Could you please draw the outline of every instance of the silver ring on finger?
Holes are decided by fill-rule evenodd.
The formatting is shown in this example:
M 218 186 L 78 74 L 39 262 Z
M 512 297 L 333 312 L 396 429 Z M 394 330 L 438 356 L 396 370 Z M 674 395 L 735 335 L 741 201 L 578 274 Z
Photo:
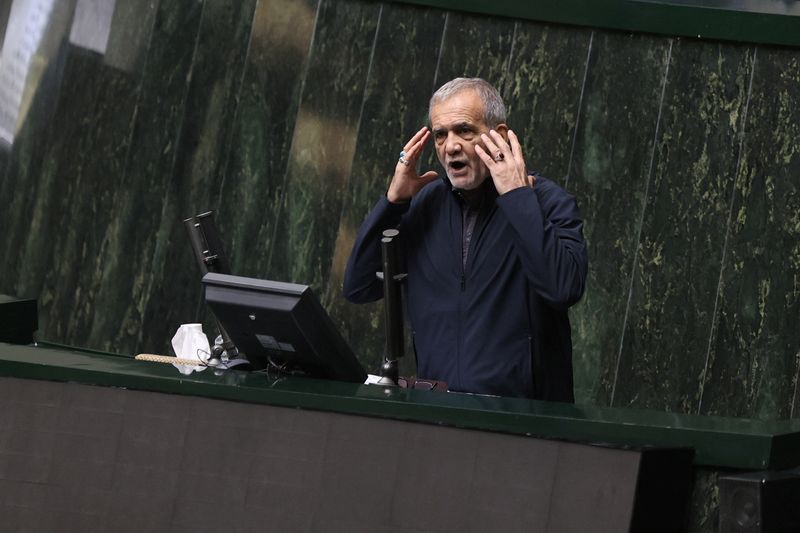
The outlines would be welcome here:
M 502 152 L 498 152 L 494 157 L 495 161 L 499 162 L 504 160 L 505 157 L 503 153 Z
M 401 151 L 399 157 L 399 162 L 407 166 L 411 164 L 410 163 L 408 159 L 406 159 L 406 155 L 405 151 Z

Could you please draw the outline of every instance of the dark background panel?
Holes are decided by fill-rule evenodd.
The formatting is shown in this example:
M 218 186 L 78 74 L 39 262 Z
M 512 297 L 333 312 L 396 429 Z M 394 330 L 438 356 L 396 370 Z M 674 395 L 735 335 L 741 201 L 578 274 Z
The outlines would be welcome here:
M 276 232 L 282 239 L 273 241 L 275 249 L 271 251 L 270 271 L 281 279 L 311 285 L 320 292 L 327 284 L 342 206 L 347 195 L 364 99 L 364 87 L 373 66 L 373 46 L 382 18 L 383 6 L 371 3 L 324 1 L 321 6 L 301 99 L 295 123 L 286 176 L 286 191 L 280 207 Z
M 174 168 L 169 172 L 166 195 L 168 202 L 160 216 L 158 235 L 164 235 L 164 248 L 172 259 L 161 266 L 158 282 L 153 285 L 144 314 L 142 329 L 148 332 L 148 338 L 169 339 L 181 323 L 200 321 L 197 309 L 200 296 L 200 271 L 191 250 L 186 230 L 181 221 L 191 216 L 214 209 L 231 146 L 232 131 L 235 119 L 256 0 L 232 3 L 222 0 L 207 0 L 203 8 L 179 132 L 175 142 Z M 152 345 L 147 344 L 142 350 L 169 353 L 166 344 Z
M 662 124 L 636 257 L 631 297 L 612 404 L 616 406 L 633 406 L 681 412 L 696 412 L 712 327 L 725 237 L 736 170 L 752 66 L 752 48 L 735 45 L 708 46 L 696 41 L 676 41 L 672 51 L 672 62 L 662 112 Z
M 171 194 L 171 185 L 178 141 L 203 7 L 203 2 L 161 2 L 156 13 L 142 77 L 139 101 L 130 133 L 130 146 L 121 179 L 111 201 L 115 216 L 107 228 L 104 238 L 108 243 L 104 250 L 100 275 L 104 280 L 94 303 L 103 313 L 94 313 L 91 334 L 92 342 L 104 348 L 136 353 L 143 344 L 148 349 L 163 345 L 165 339 L 151 340 L 142 328 L 146 311 L 155 288 L 162 284 L 163 274 L 174 255 L 166 228 L 177 222 L 178 214 L 175 209 L 175 199 Z
M 590 29 L 577 30 L 561 26 L 522 21 L 518 21 L 515 30 L 510 61 L 503 90 L 503 97 L 507 104 L 509 126 L 518 136 L 524 151 L 528 167 L 562 184 L 566 182 L 569 171 L 575 132 L 578 123 L 579 109 L 585 76 L 587 60 L 593 33 Z
M 76 187 L 80 187 L 80 154 L 87 149 L 88 133 L 84 125 L 92 114 L 94 102 L 92 93 L 97 87 L 88 90 L 84 85 L 84 80 L 93 78 L 91 71 L 94 60 L 91 55 L 64 43 L 66 58 L 61 80 L 58 104 L 51 120 L 60 125 L 59 130 L 51 129 L 45 145 L 38 148 L 42 151 L 25 158 L 26 167 L 21 174 L 31 171 L 37 172 L 36 192 L 29 207 L 27 230 L 19 243 L 19 257 L 18 289 L 23 293 L 37 294 L 44 317 L 41 327 L 48 328 L 49 308 L 55 296 L 54 292 L 45 287 L 45 279 L 51 271 L 61 266 L 62 251 L 59 245 L 69 238 L 67 232 L 81 233 L 84 228 L 77 229 L 67 215 L 70 205 L 69 199 Z
M 786 50 L 759 48 L 756 55 L 752 92 L 749 105 L 741 167 L 738 174 L 720 294 L 719 312 L 716 318 L 716 332 L 706 372 L 700 412 L 706 414 L 782 419 L 790 417 L 796 389 L 800 346 L 800 286 L 800 199 L 798 179 L 800 168 L 800 67 L 796 55 Z
M 8 196 L 8 192 L 5 186 L 8 182 L 7 178 L 7 174 L 10 152 L 10 146 L 0 146 L 0 200 L 1 200 Z M 7 205 L 4 201 L 3 205 Z
M 442 42 L 434 89 L 457 77 L 482 77 L 502 90 L 505 83 L 512 52 L 512 44 L 517 27 L 517 23 L 510 19 L 492 19 L 450 11 L 447 18 L 447 22 Z
M 105 66 L 99 54 L 85 50 L 72 48 L 64 75 L 60 101 L 79 113 L 65 119 L 59 138 L 67 141 L 54 161 L 56 180 L 63 185 L 54 189 L 59 191 L 58 205 L 50 208 L 52 217 L 50 238 L 46 244 L 55 259 L 45 270 L 40 295 L 40 311 L 52 321 L 44 326 L 69 344 L 84 345 L 93 342 L 89 335 L 93 317 L 96 313 L 94 300 L 102 285 L 102 261 L 107 244 L 106 229 L 116 215 L 113 205 L 114 190 L 120 186 L 129 145 L 129 128 L 135 114 L 140 75 Z
M 175 157 L 174 188 L 182 216 L 187 217 L 216 207 L 220 187 L 224 180 L 224 168 L 232 149 L 231 144 L 232 131 L 235 121 L 245 63 L 247 59 L 256 0 L 233 3 L 217 0 L 208 0 L 204 5 L 191 70 L 191 74 Z
M 136 112 L 144 61 L 135 58 L 143 57 L 148 47 L 155 6 L 144 0 L 136 0 L 114 13 L 104 55 L 72 44 L 64 44 L 65 66 L 61 73 L 59 108 L 71 109 L 74 114 L 59 120 L 53 147 L 60 147 L 58 152 L 51 153 L 48 160 L 55 168 L 58 195 L 57 206 L 49 209 L 50 231 L 34 233 L 55 259 L 35 277 L 42 276 L 40 295 L 40 310 L 51 322 L 44 326 L 65 342 L 80 345 L 91 344 L 90 329 L 95 313 L 94 299 L 103 282 L 101 275 L 103 252 L 108 243 L 105 239 L 106 229 L 116 215 L 112 203 L 113 193 L 121 184 L 130 142 L 130 127 Z M 129 39 L 123 42 L 110 37 L 125 33 Z M 135 59 L 123 62 L 124 57 Z
M 664 82 L 670 63 L 671 40 L 664 38 L 597 31 L 593 37 L 573 155 L 568 190 L 576 196 L 585 221 L 584 234 L 588 243 L 590 266 L 585 297 L 571 312 L 573 335 L 576 397 L 579 402 L 609 404 L 612 396 L 621 334 L 623 330 L 636 246 L 651 173 L 652 154 L 659 120 Z
M 477 0 L 395 0 L 407 3 L 478 13 L 487 16 L 507 17 L 644 33 L 713 40 L 800 46 L 797 16 L 800 12 L 796 4 L 790 0 L 778 2 L 765 2 L 761 0 L 680 0 L 676 1 L 650 0 L 643 1 L 609 0 L 588 3 L 583 0 L 544 0 L 536 2 L 521 2 L 514 0 L 496 0 L 492 2 Z
M 253 17 L 242 82 L 235 117 L 231 118 L 232 135 L 225 170 L 219 183 L 215 206 L 218 224 L 227 245 L 233 273 L 262 278 L 279 279 L 279 275 L 269 268 L 269 258 L 276 251 L 275 239 L 284 240 L 276 232 L 281 211 L 280 206 L 285 194 L 285 175 L 301 90 L 306 76 L 309 49 L 315 30 L 319 0 L 296 1 L 288 0 L 258 0 Z

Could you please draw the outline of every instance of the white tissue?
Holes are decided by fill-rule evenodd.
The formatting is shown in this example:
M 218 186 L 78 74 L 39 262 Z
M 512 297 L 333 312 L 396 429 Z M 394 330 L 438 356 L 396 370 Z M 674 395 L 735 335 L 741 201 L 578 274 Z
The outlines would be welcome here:
M 193 366 L 173 364 L 182 374 L 188 375 L 195 371 L 200 371 L 206 368 L 205 364 L 210 356 L 210 347 L 208 339 L 202 329 L 202 324 L 196 323 L 190 324 L 182 324 L 173 337 L 171 343 L 177 357 L 184 359 L 197 360 L 200 364 Z

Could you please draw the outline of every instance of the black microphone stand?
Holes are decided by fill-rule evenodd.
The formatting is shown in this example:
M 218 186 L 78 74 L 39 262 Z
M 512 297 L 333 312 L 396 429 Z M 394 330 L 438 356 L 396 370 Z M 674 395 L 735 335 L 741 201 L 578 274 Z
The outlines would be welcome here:
M 212 272 L 226 274 L 230 274 L 230 265 L 218 230 L 214 222 L 214 211 L 209 211 L 184 220 L 192 248 L 202 275 Z M 213 318 L 222 339 L 222 345 L 213 344 L 210 363 L 218 364 L 222 362 L 226 364 L 230 361 L 239 360 L 241 364 L 247 364 L 245 356 L 239 353 L 238 349 L 216 317 Z
M 398 359 L 404 355 L 404 337 L 401 284 L 405 281 L 407 273 L 398 273 L 398 265 L 397 238 L 400 232 L 394 228 L 383 231 L 383 236 L 381 240 L 383 272 L 376 273 L 378 277 L 383 280 L 384 294 L 385 324 L 386 340 L 384 361 L 381 367 L 381 377 L 378 384 L 397 386 L 399 382 Z

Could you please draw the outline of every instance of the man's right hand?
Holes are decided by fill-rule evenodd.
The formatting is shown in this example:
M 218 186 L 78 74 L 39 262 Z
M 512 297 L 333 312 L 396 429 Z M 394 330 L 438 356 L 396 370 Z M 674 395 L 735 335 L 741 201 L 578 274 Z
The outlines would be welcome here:
M 426 142 L 430 139 L 431 134 L 427 127 L 422 127 L 407 143 L 403 149 L 405 162 L 398 160 L 387 194 L 387 199 L 393 203 L 406 203 L 426 185 L 435 179 L 439 174 L 434 171 L 429 171 L 420 176 L 417 172 L 416 165 Z

